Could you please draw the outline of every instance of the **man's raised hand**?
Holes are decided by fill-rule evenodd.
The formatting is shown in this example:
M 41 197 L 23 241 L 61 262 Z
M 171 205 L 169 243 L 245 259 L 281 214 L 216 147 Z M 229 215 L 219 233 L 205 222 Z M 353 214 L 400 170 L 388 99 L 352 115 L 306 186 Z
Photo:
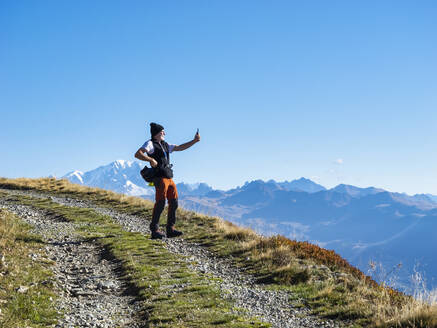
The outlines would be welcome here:
M 200 137 L 199 130 L 198 128 L 194 138 L 194 141 L 199 142 L 200 141 Z

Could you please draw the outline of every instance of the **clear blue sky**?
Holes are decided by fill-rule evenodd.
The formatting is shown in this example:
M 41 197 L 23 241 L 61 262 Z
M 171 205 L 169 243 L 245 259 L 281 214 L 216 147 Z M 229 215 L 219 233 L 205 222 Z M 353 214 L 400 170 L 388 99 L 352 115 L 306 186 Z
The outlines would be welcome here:
M 188 150 L 173 155 L 177 182 L 206 182 L 217 188 L 227 189 L 254 179 L 290 180 L 303 176 L 329 187 L 344 183 L 360 186 L 373 186 L 406 193 L 437 193 L 437 1 L 253 1 L 14 1 L 0 2 L 0 121 L 0 176 L 17 177 L 61 176 L 74 169 L 86 171 L 119 159 L 133 160 L 133 154 L 149 136 L 149 122 L 154 121 L 165 126 L 168 142 L 179 144 L 192 139 L 196 129 L 200 129 L 202 141 Z

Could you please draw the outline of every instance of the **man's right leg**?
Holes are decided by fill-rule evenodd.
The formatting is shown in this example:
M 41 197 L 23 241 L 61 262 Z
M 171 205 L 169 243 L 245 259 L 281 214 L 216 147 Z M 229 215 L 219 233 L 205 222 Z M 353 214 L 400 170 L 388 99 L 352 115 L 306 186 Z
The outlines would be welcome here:
M 164 209 L 165 205 L 166 185 L 163 183 L 162 178 L 157 178 L 154 182 L 156 194 L 155 197 L 155 203 L 152 215 L 152 220 L 150 224 L 151 235 L 152 239 L 161 239 L 165 236 L 159 231 L 159 222 L 161 214 Z

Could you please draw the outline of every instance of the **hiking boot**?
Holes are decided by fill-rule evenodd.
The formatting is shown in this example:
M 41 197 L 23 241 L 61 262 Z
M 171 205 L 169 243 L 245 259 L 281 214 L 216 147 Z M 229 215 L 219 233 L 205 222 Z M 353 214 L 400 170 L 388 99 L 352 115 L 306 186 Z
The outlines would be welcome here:
M 179 237 L 179 236 L 183 235 L 183 232 L 173 229 L 169 230 L 167 230 L 167 238 Z
M 159 231 L 152 231 L 151 235 L 151 239 L 162 239 L 164 236 L 164 234 Z

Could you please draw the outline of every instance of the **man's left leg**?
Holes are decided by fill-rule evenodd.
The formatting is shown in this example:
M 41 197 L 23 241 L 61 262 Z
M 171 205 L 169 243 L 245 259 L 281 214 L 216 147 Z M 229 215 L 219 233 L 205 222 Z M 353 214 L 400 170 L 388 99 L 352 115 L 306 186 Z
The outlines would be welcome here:
M 181 236 L 183 233 L 180 231 L 174 229 L 174 227 L 176 220 L 176 211 L 178 207 L 178 196 L 176 186 L 172 179 L 167 190 L 168 208 L 168 217 L 166 229 L 167 235 L 168 238 Z
M 153 209 L 152 218 L 151 225 L 150 223 L 151 237 L 153 239 L 160 239 L 165 236 L 159 231 L 159 222 L 161 214 L 164 209 L 165 205 L 165 200 L 167 192 L 167 186 L 166 181 L 162 178 L 154 178 L 155 193 L 156 191 L 155 198 L 155 204 Z

